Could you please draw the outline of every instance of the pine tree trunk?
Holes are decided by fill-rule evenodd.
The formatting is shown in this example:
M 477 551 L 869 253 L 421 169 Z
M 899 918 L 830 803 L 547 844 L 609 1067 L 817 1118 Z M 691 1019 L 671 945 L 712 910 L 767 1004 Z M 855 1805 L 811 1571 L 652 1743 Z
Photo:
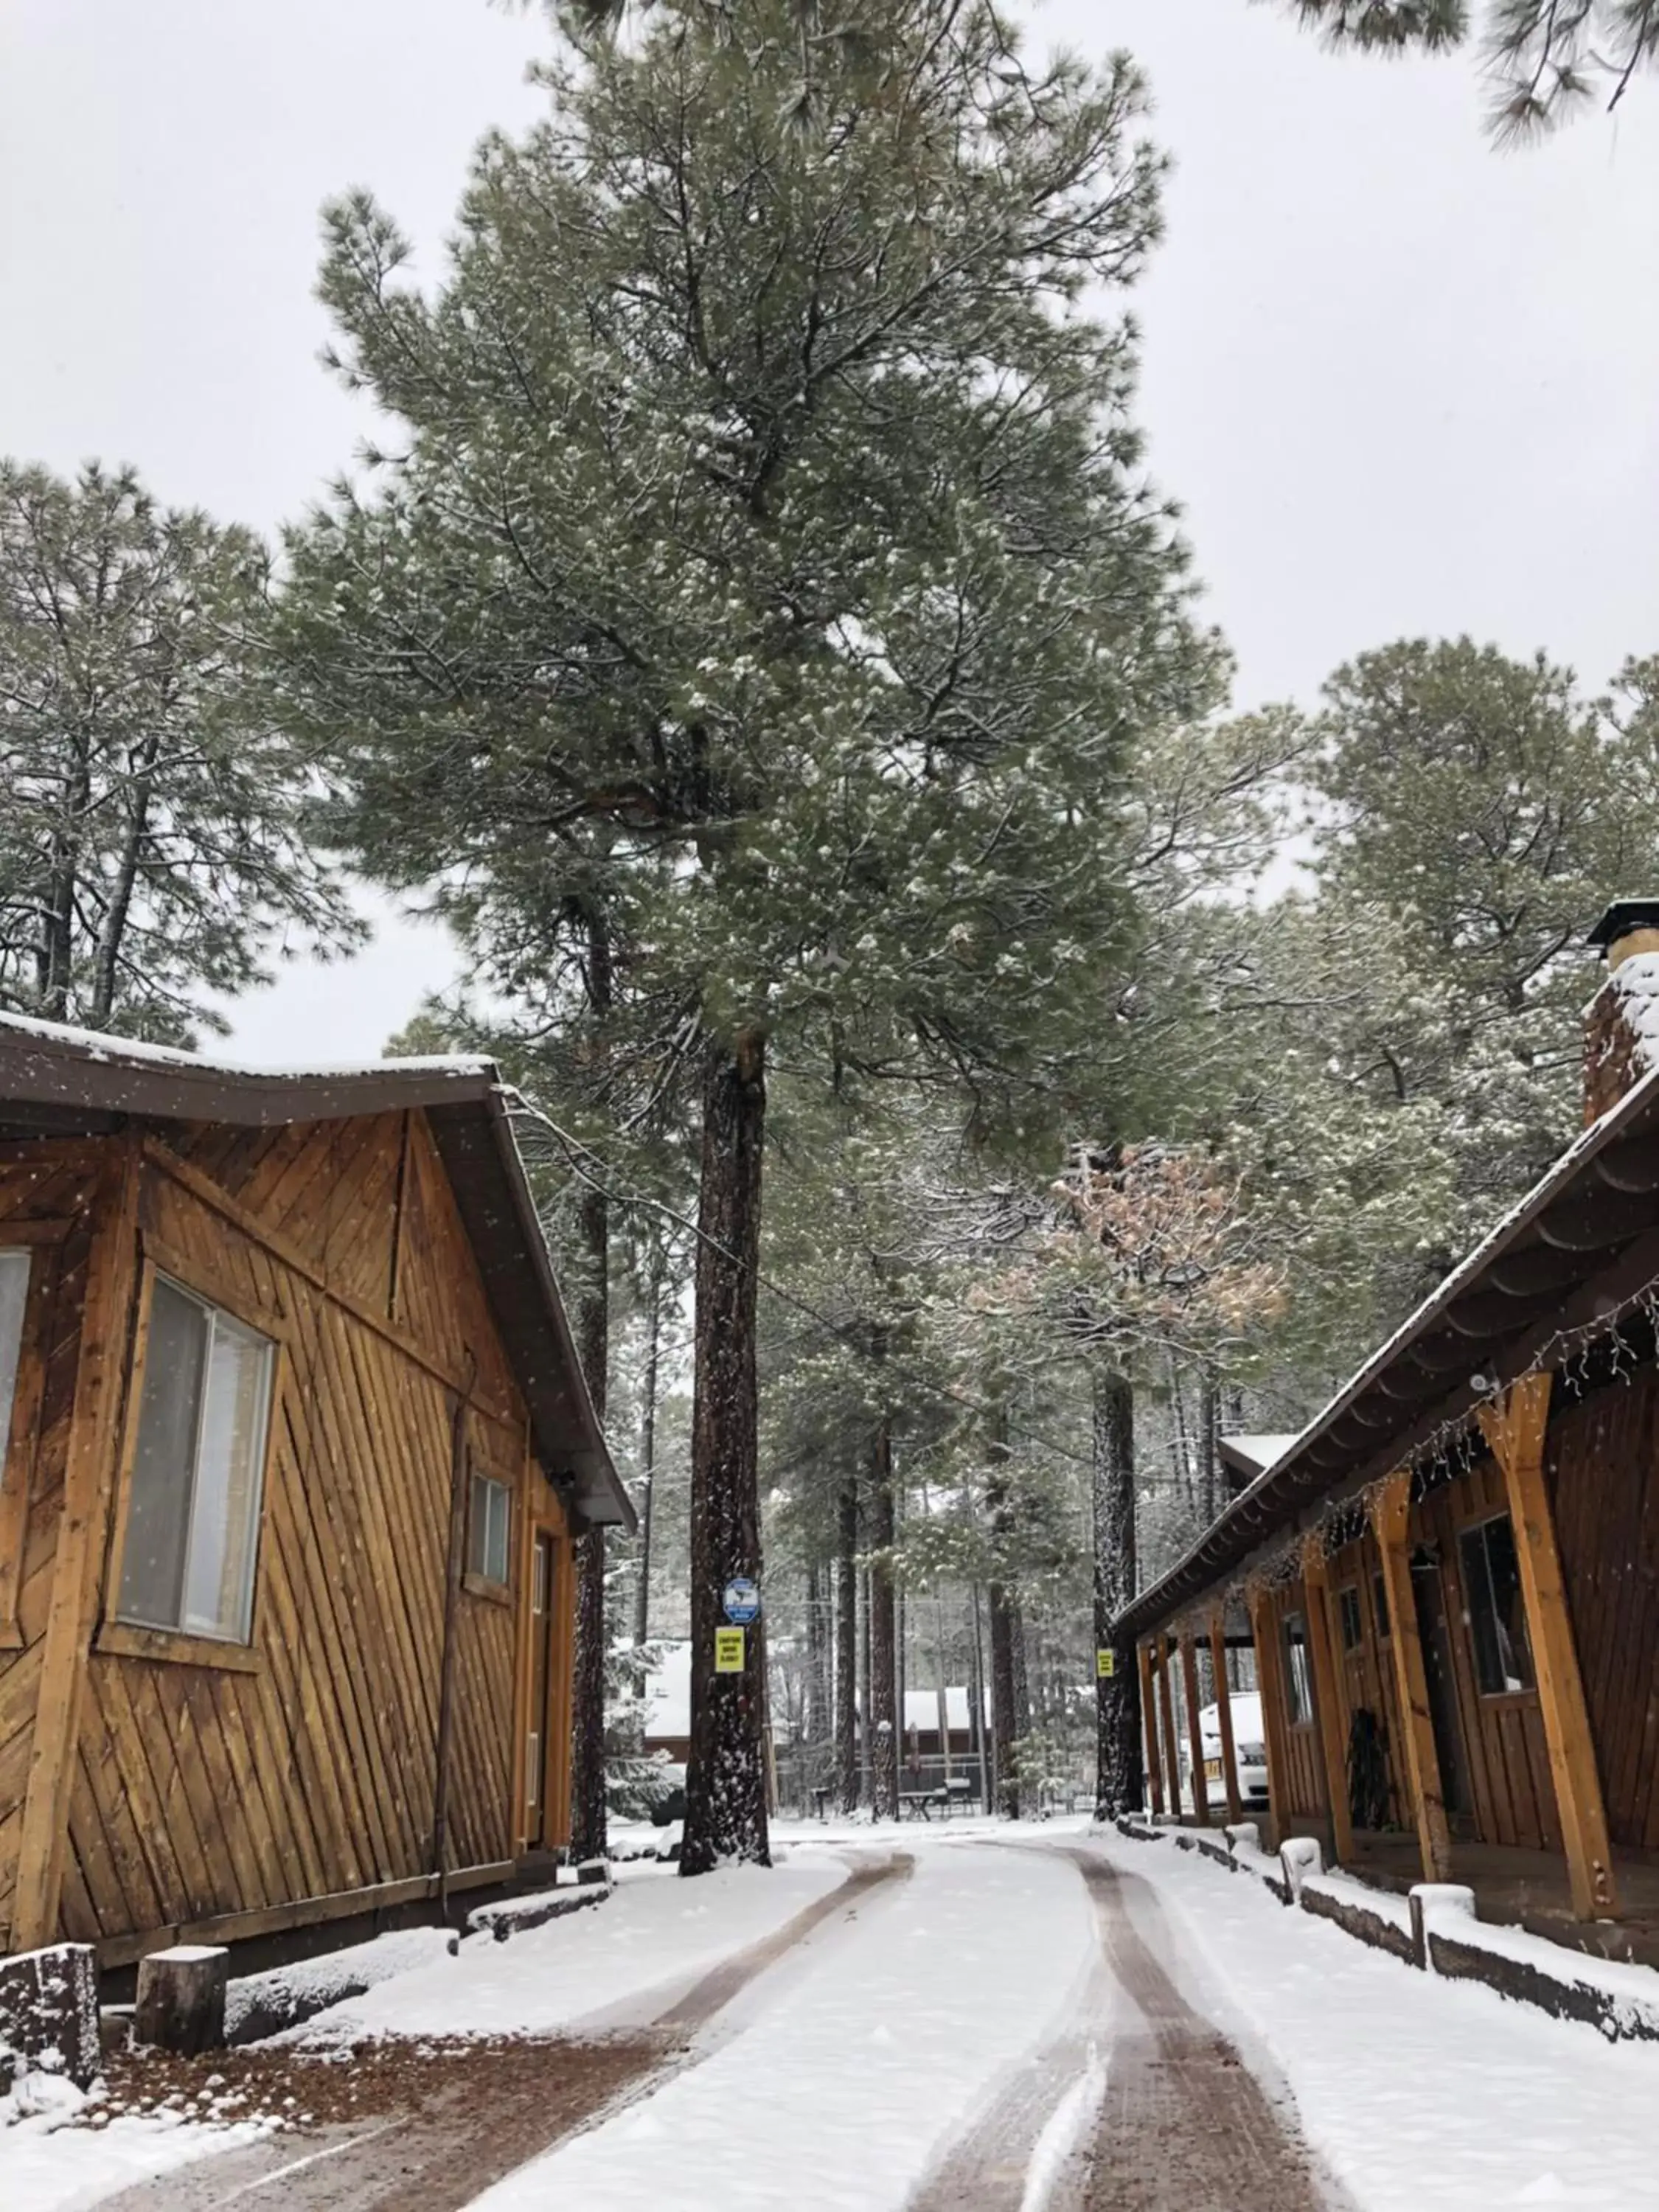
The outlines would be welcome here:
M 659 1363 L 662 1276 L 660 1266 L 653 1267 L 651 1279 L 648 1340 L 641 1431 L 641 1497 L 640 1513 L 639 1578 L 636 1596 L 635 1643 L 641 1646 L 648 1641 L 650 1605 L 657 1407 Z
M 801 1736 L 804 1745 L 815 1747 L 828 1734 L 829 1707 L 826 1694 L 827 1662 L 827 1621 L 823 1592 L 825 1574 L 820 1564 L 814 1562 L 807 1568 L 805 1597 L 806 1657 L 802 1698 Z
M 871 1717 L 872 1754 L 872 1803 L 876 1818 L 898 1819 L 899 1722 L 896 1704 L 896 1611 L 891 1554 L 896 1534 L 890 1425 L 884 1417 L 879 1423 L 871 1449 L 870 1545 L 873 1555 L 870 1570 Z
M 1012 1592 L 1000 1582 L 988 1584 L 989 1622 L 992 1729 L 997 1809 L 1009 1817 L 1018 1817 L 1019 1794 L 1012 1748 L 1018 1735 L 1014 1651 L 1014 1602 Z M 1007 1440 L 1006 1409 L 999 1406 L 994 1411 L 986 1450 L 991 1470 L 987 1484 L 986 1502 L 994 1540 L 1006 1534 L 1008 1517 L 1006 1484 L 1001 1471 L 1012 1455 Z
M 1094 1374 L 1092 1389 L 1092 1459 L 1095 1644 L 1097 1651 L 1111 1649 L 1111 1623 L 1135 1595 L 1136 1553 L 1133 1389 L 1124 1378 L 1101 1368 Z M 1115 1650 L 1111 1675 L 1097 1675 L 1097 1760 L 1096 1818 L 1103 1821 L 1142 1806 L 1143 1787 L 1139 1672 L 1133 1650 Z
M 858 1632 L 856 1593 L 857 1581 L 858 1504 L 855 1482 L 849 1480 L 842 1487 L 837 1503 L 837 1548 L 836 1598 L 836 1778 L 841 1810 L 848 1814 L 857 1808 L 858 1797 L 857 1659 Z
M 975 1583 L 970 1587 L 971 1626 L 971 1716 L 974 1748 L 978 1767 L 980 1798 L 982 1808 L 988 1813 L 995 1808 L 996 1787 L 993 1745 L 988 1744 L 986 1724 L 987 1690 L 983 1644 L 981 1632 L 979 1586 Z
M 601 1524 L 586 1529 L 576 1540 L 576 1612 L 573 1672 L 573 1722 L 570 1855 L 578 1862 L 606 1857 L 608 1847 L 605 1759 L 605 1530 Z M 596 1416 L 603 1425 L 608 1395 L 609 1318 L 609 1202 L 603 1192 L 592 1189 L 581 1200 L 579 1217 L 585 1264 L 577 1329 L 579 1358 Z M 605 920 L 597 912 L 589 916 L 586 993 L 590 1011 L 603 1022 L 613 1000 L 611 944 Z
M 1200 1397 L 1200 1452 L 1203 1485 L 1204 1516 L 1206 1527 L 1218 1514 L 1224 1501 L 1220 1467 L 1219 1440 L 1221 1424 L 1221 1394 L 1213 1370 L 1206 1370 Z
M 1014 1608 L 1009 1592 L 1000 1584 L 988 1585 L 991 1659 L 991 1695 L 994 1747 L 996 1768 L 998 1810 L 1011 1819 L 1019 1817 L 1019 1790 L 1012 1753 L 1016 1737 L 1014 1651 Z
M 859 1804 L 866 1806 L 872 1802 L 872 1620 L 870 1571 L 866 1565 L 859 1570 L 859 1599 L 860 1628 L 858 1652 L 859 1677 L 857 1702 L 859 1718 Z
M 585 1529 L 576 1541 L 576 1611 L 573 1687 L 571 1856 L 579 1862 L 606 1856 L 608 1839 L 605 1784 L 605 1530 L 601 1525 Z M 608 1358 L 608 1202 L 603 1194 L 591 1192 L 582 1201 L 580 1218 L 587 1274 L 578 1310 L 579 1355 L 596 1414 L 603 1423 L 605 1410 Z
M 1030 1683 L 1028 1635 L 1023 1605 L 1016 1596 L 1011 1605 L 1015 1733 L 1018 1737 L 1024 1737 L 1032 1732 L 1033 1715 Z
M 690 1521 L 692 1727 L 680 1872 L 692 1876 L 734 1861 L 769 1864 L 763 1740 L 763 1700 L 758 1637 L 746 1634 L 742 1672 L 714 1674 L 715 1632 L 723 1623 L 722 1589 L 734 1576 L 760 1580 L 756 1327 L 765 1103 L 763 1037 L 750 1030 L 731 1050 L 711 1054 L 705 1081 L 696 1277 Z

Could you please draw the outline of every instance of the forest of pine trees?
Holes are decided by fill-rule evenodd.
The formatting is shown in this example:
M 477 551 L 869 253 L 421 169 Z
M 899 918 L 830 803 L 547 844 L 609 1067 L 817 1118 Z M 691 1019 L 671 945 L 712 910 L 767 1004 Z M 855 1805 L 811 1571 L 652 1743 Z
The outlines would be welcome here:
M 541 126 L 479 149 L 447 264 L 416 281 L 394 217 L 362 192 L 330 209 L 321 284 L 338 373 L 387 425 L 381 445 L 271 552 L 236 526 L 161 508 L 131 471 L 0 470 L 0 1008 L 173 1043 L 202 1040 L 280 953 L 350 954 L 356 882 L 434 906 L 465 949 L 467 988 L 432 1000 L 387 1048 L 484 1047 L 503 1064 L 592 1385 L 642 1517 L 636 1540 L 588 1542 L 582 1575 L 578 1846 L 603 1850 L 608 1809 L 650 1796 L 637 1746 L 640 1675 L 655 1644 L 690 1638 L 695 1660 L 684 1869 L 767 1855 L 769 1726 L 779 1792 L 897 1811 L 906 1693 L 968 1687 L 997 1802 L 1009 1811 L 1082 1790 L 1110 1810 L 1139 1796 L 1133 1671 L 1096 1680 L 1106 1623 L 1224 1502 L 1223 1432 L 1293 1431 L 1556 1153 L 1573 1127 L 1588 924 L 1613 895 L 1648 890 L 1659 752 L 1659 658 L 1578 675 L 1463 638 L 1376 640 L 1310 697 L 1243 712 L 1196 584 L 1204 566 L 1142 459 L 1129 298 L 1159 235 L 1161 167 L 1131 62 L 1043 61 L 981 0 L 849 0 L 830 19 L 797 0 L 661 0 L 621 39 L 593 9 L 562 9 Z M 742 1675 L 715 1684 L 706 1660 L 726 1580 L 759 1580 L 765 1609 Z

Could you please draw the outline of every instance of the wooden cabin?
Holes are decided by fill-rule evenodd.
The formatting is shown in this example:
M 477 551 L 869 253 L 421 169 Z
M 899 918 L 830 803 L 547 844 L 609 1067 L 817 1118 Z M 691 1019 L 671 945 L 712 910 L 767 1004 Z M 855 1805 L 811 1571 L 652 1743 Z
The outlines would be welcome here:
M 226 1942 L 510 1881 L 525 1854 L 567 1838 L 574 1539 L 586 1525 L 632 1523 L 582 1380 L 494 1065 L 478 1059 L 392 1061 L 336 1073 L 263 1073 L 43 1024 L 0 1018 L 0 1953 L 79 1940 L 116 1966 L 180 1936 Z
M 1173 1568 L 1114 1625 L 1119 1648 L 1138 1655 L 1153 1809 L 1177 1768 L 1177 1711 L 1226 1643 L 1249 1643 L 1262 1694 L 1274 1831 L 1319 1833 L 1343 1866 L 1395 1887 L 1419 1880 L 1467 1881 L 1483 1910 L 1574 1941 L 1659 1963 L 1659 902 L 1617 906 L 1596 929 L 1611 972 L 1589 1014 L 1584 1132 L 1534 1188 L 1300 1434 L 1277 1453 Z M 1232 1778 L 1224 1772 L 1198 1794 L 1194 1818 L 1223 1817 Z

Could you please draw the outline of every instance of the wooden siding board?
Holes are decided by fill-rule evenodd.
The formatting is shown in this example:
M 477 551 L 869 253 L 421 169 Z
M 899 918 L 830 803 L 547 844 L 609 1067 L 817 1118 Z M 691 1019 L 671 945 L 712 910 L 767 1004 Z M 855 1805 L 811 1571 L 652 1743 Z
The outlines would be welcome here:
M 270 1312 L 285 1344 L 258 1561 L 255 1637 L 261 1671 L 234 1672 L 94 1653 L 76 1755 L 61 1916 L 80 1935 L 119 1947 L 151 1930 L 239 1912 L 283 1914 L 303 1900 L 426 1875 L 430 1830 L 431 1765 L 449 1474 L 447 1388 L 413 1353 L 457 1371 L 474 1351 L 480 1370 L 471 1420 L 478 1465 L 514 1486 L 515 1569 L 521 1565 L 526 1510 L 523 1410 L 424 1118 L 386 1115 L 342 1131 L 167 1131 L 189 1167 L 219 1181 L 244 1212 L 234 1219 L 176 1176 L 145 1174 L 145 1220 L 210 1297 L 216 1279 L 251 1313 Z M 459 1624 L 453 1856 L 475 1867 L 507 1860 L 514 1849 L 516 1652 L 520 1630 L 516 1571 L 513 1606 L 465 1597 Z M 49 1352 L 20 1614 L 42 1611 L 48 1595 L 79 1342 L 72 1316 Z M 26 1752 L 36 1662 L 29 1650 L 0 1655 L 0 1840 L 6 1835 L 7 1711 Z M 398 1163 L 406 1129 L 410 1146 L 399 1265 L 399 1332 L 374 1334 L 350 1302 L 390 1304 Z M 86 1239 L 63 1249 L 66 1304 L 78 1304 L 86 1273 Z M 296 1271 L 282 1237 L 308 1250 L 327 1287 Z
M 335 1589 L 343 1608 L 327 1650 L 337 1675 L 337 1695 L 367 1765 L 367 1796 L 374 1823 L 380 1881 L 390 1881 L 406 1872 L 408 1814 L 395 1765 L 388 1762 L 380 1725 L 397 1704 L 388 1674 L 386 1644 L 389 1626 L 362 1527 L 360 1488 L 348 1472 L 369 1459 L 373 1441 L 353 1431 L 356 1409 L 342 1386 L 335 1316 L 321 1307 L 310 1340 L 310 1401 L 325 1440 L 328 1478 L 312 1486 L 329 1521 Z M 355 1648 L 356 1663 L 341 1666 L 350 1648 Z M 380 1455 L 380 1470 L 386 1472 L 386 1457 Z

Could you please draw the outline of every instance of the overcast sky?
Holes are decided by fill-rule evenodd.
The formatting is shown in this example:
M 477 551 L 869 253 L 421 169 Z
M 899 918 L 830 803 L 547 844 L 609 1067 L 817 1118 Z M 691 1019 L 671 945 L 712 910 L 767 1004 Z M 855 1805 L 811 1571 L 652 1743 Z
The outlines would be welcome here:
M 1135 305 L 1146 336 L 1142 416 L 1158 479 L 1182 502 L 1211 611 L 1237 651 L 1241 702 L 1312 694 L 1345 655 L 1403 634 L 1469 632 L 1519 652 L 1543 647 L 1599 684 L 1627 653 L 1659 649 L 1659 98 L 1640 87 L 1613 121 L 1591 115 L 1538 149 L 1498 155 L 1481 135 L 1480 85 L 1466 58 L 1399 66 L 1328 56 L 1270 8 L 1237 0 L 1051 0 L 1031 9 L 1034 39 L 1096 52 L 1127 46 L 1152 77 L 1154 134 L 1174 157 L 1167 240 Z M 89 455 L 136 462 L 158 494 L 273 531 L 348 459 L 362 424 L 316 363 L 326 325 L 311 296 L 322 198 L 354 183 L 370 184 L 436 264 L 472 143 L 489 125 L 522 126 L 538 109 L 523 69 L 543 40 L 537 20 L 451 0 L 4 0 L 0 35 L 0 450 L 66 471 Z M 374 950 L 345 969 L 298 971 L 236 1010 L 234 1049 L 252 1058 L 343 1057 L 374 1050 L 452 963 L 434 933 L 389 923 Z

